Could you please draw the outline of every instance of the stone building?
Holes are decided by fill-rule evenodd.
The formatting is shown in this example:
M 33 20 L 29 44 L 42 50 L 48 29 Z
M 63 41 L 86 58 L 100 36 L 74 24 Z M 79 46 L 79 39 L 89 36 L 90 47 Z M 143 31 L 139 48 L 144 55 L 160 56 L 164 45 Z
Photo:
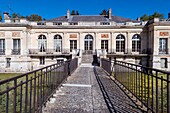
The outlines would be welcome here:
M 67 11 L 67 15 L 52 19 L 44 21 L 36 22 L 30 22 L 25 19 L 21 18 L 11 18 L 7 12 L 4 13 L 4 22 L 0 23 L 0 72 L 24 72 L 28 71 L 60 61 L 64 60 L 78 56 L 81 63 L 81 58 L 86 54 L 96 54 L 100 57 L 108 57 L 112 59 L 116 58 L 122 60 L 143 65 L 166 70 L 170 69 L 170 50 L 169 52 L 170 44 L 170 13 L 168 19 L 162 21 L 156 18 L 147 22 L 143 22 L 139 20 L 133 20 L 112 15 L 112 11 L 110 8 L 109 11 L 108 16 L 96 15 L 70 15 L 70 10 Z

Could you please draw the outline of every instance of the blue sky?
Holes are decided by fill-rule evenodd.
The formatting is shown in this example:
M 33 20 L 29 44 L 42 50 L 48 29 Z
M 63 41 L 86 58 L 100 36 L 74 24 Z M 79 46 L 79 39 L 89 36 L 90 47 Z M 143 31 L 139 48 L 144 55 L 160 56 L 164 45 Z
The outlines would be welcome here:
M 47 19 L 54 18 L 60 16 L 66 15 L 66 12 L 68 9 L 73 10 L 78 10 L 81 15 L 98 15 L 103 9 L 107 9 L 112 8 L 112 14 L 118 16 L 126 17 L 127 18 L 136 19 L 137 17 L 142 15 L 146 13 L 147 14 L 153 14 L 153 12 L 157 12 L 165 14 L 164 15 L 166 19 L 167 17 L 168 12 L 170 12 L 170 0 L 0 0 L 0 9 L 1 13 L 5 11 L 9 12 L 8 6 L 10 3 L 10 8 L 14 11 L 9 13 L 11 13 L 15 12 L 25 16 L 27 15 L 34 14 L 38 14 Z

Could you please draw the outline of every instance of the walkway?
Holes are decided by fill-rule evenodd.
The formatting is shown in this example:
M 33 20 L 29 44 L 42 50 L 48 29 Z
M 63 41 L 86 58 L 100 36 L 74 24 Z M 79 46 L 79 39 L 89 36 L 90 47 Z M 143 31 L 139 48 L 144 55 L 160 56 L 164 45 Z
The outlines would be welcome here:
M 82 65 L 78 67 L 74 73 L 70 76 L 68 78 L 66 82 L 61 85 L 63 86 L 59 88 L 54 96 L 54 98 L 51 98 L 44 109 L 43 113 L 113 113 L 142 113 L 142 111 L 138 109 L 136 105 L 120 90 L 117 86 L 105 73 L 102 69 L 98 67 L 94 67 L 89 64 L 82 64 Z

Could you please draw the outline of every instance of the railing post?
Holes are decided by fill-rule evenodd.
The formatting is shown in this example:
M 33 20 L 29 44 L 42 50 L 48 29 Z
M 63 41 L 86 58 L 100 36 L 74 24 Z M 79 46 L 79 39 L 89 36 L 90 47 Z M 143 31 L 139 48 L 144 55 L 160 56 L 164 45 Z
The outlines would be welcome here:
M 112 76 L 111 65 L 111 57 L 109 57 L 108 70 L 109 68 L 109 75 Z
M 113 63 L 114 69 L 114 77 L 116 80 L 116 58 L 114 58 L 114 65 Z

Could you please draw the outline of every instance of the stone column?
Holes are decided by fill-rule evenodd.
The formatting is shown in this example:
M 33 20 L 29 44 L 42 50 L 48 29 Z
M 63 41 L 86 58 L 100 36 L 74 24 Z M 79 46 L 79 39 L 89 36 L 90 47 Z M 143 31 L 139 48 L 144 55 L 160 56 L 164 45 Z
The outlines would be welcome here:
M 52 49 L 51 45 L 52 47 L 53 45 L 52 40 L 53 40 L 51 36 L 51 32 L 47 32 L 47 51 L 48 49 Z
M 128 51 L 126 52 L 131 53 L 132 51 L 132 37 L 131 33 L 127 32 L 127 46 L 126 46 Z
M 62 45 L 63 49 L 69 49 L 70 47 L 69 41 L 69 37 L 68 37 L 66 32 L 63 32 L 63 36 Z
M 97 43 L 96 39 L 97 41 L 96 32 L 94 32 L 94 46 L 92 47 L 94 47 L 93 51 L 95 51 L 96 48 L 97 50 L 96 45 L 96 41 Z
M 112 48 L 111 52 L 116 52 L 116 36 L 117 36 L 114 32 L 110 33 L 112 34 L 112 43 L 111 47 L 112 45 L 111 50 Z

